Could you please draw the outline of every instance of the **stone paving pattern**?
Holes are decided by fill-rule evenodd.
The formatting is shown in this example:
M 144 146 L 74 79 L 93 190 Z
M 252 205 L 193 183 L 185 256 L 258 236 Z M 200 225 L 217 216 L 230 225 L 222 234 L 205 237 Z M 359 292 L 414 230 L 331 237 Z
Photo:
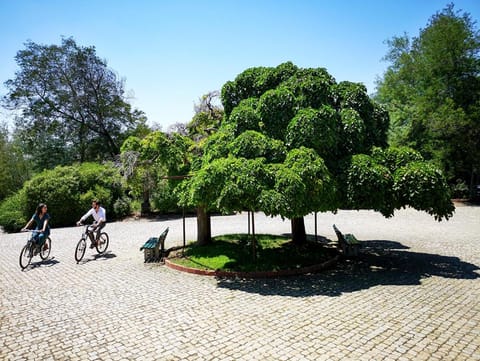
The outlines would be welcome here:
M 317 274 L 277 279 L 221 279 L 178 272 L 157 264 L 145 264 L 139 248 L 150 236 L 158 236 L 165 227 L 170 227 L 166 247 L 182 244 L 182 219 L 135 220 L 108 224 L 105 230 L 110 234 L 110 245 L 106 256 L 97 257 L 94 250 L 87 249 L 84 260 L 78 265 L 74 259 L 74 250 L 82 231 L 81 227 L 53 228 L 51 235 L 53 245 L 49 260 L 42 262 L 38 255 L 24 272 L 19 269 L 18 258 L 27 235 L 23 233 L 0 235 L 0 360 L 349 360 L 480 360 L 480 207 L 458 207 L 453 219 L 439 223 L 427 214 L 408 209 L 399 211 L 391 220 L 371 211 L 340 211 L 336 214 L 318 214 L 318 234 L 336 241 L 332 225 L 336 224 L 343 233 L 353 233 L 365 245 L 358 261 L 344 261 L 334 269 Z M 247 214 L 232 216 L 219 216 L 212 219 L 212 234 L 247 232 Z M 256 214 L 256 233 L 290 233 L 290 222 Z M 186 221 L 187 240 L 196 239 L 196 219 L 190 216 Z M 307 233 L 314 234 L 314 216 L 306 217 Z

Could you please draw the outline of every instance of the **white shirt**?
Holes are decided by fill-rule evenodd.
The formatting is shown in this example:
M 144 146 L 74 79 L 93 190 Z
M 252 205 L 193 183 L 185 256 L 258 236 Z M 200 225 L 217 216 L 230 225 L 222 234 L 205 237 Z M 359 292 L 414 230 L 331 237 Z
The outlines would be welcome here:
M 86 214 L 81 217 L 81 221 L 83 222 L 85 220 L 90 216 L 92 216 L 96 222 L 103 221 L 101 222 L 106 222 L 106 212 L 104 208 L 103 207 L 99 207 L 98 210 L 98 212 L 93 208 L 90 209 Z

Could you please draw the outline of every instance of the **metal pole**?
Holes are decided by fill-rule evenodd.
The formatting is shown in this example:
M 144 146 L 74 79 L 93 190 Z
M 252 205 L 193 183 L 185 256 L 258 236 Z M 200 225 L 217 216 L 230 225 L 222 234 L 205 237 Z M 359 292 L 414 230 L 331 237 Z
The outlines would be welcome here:
M 317 238 L 317 212 L 314 213 L 315 217 L 315 239 L 316 243 L 318 241 Z
M 183 222 L 183 242 L 182 255 L 184 255 L 184 252 L 186 244 L 186 239 L 185 222 L 185 209 L 183 206 L 182 210 Z

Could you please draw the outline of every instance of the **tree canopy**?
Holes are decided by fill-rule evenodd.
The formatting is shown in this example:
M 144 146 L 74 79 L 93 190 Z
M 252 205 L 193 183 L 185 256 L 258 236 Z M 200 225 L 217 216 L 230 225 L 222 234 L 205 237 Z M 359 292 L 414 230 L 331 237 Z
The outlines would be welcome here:
M 6 125 L 0 124 L 0 202 L 5 198 L 15 192 L 22 187 L 24 181 L 28 179 L 31 173 L 27 163 L 16 144 L 9 139 L 9 137 Z
M 197 141 L 208 136 L 208 135 L 217 130 L 223 117 L 223 108 L 217 103 L 220 95 L 218 91 L 212 91 L 205 94 L 200 98 L 198 103 L 194 107 L 195 114 L 191 121 L 186 126 L 187 133 L 192 139 Z
M 390 63 L 382 78 L 378 80 L 376 100 L 385 105 L 391 115 L 392 123 L 390 138 L 392 145 L 408 145 L 418 150 L 425 158 L 434 160 L 443 168 L 450 182 L 460 179 L 468 183 L 478 176 L 480 166 L 480 34 L 469 14 L 456 12 L 452 3 L 431 17 L 426 27 L 420 30 L 419 35 L 411 38 L 406 34 L 394 37 L 388 41 L 389 50 L 384 60 Z
M 172 190 L 178 181 L 168 181 L 162 178 L 169 176 L 182 175 L 188 173 L 190 162 L 188 154 L 193 142 L 187 137 L 177 133 L 166 134 L 160 131 L 153 131 L 142 138 L 135 136 L 131 136 L 125 140 L 121 148 L 122 171 L 131 189 L 132 195 L 142 199 L 142 214 L 148 214 L 151 210 L 151 199 L 152 193 L 164 191 L 161 198 L 162 203 L 169 203 L 169 206 L 158 207 L 166 209 L 172 204 L 176 206 L 176 200 L 172 195 Z
M 25 45 L 25 49 L 18 52 L 15 59 L 19 67 L 14 78 L 5 82 L 8 92 L 4 100 L 5 105 L 19 113 L 17 117 L 15 134 L 22 143 L 26 154 L 30 155 L 40 169 L 51 167 L 59 163 L 69 164 L 75 161 L 102 160 L 119 154 L 120 147 L 128 132 L 133 130 L 136 126 L 144 124 L 146 119 L 140 111 L 132 109 L 125 96 L 124 83 L 112 69 L 108 68 L 106 62 L 97 56 L 95 48 L 78 46 L 72 38 L 63 38 L 60 45 L 43 45 L 28 41 Z M 56 155 L 53 162 L 52 154 Z
M 218 131 L 206 140 L 202 160 L 193 171 L 193 176 L 182 184 L 180 198 L 183 204 L 202 207 L 207 210 L 218 209 L 226 211 L 262 211 L 268 215 L 278 215 L 291 219 L 293 239 L 298 242 L 305 240 L 304 215 L 319 211 L 334 211 L 340 208 L 372 208 L 390 217 L 396 209 L 409 205 L 426 211 L 440 219 L 449 217 L 454 210 L 448 195 L 448 189 L 442 174 L 433 166 L 424 162 L 420 154 L 408 149 L 386 149 L 389 120 L 387 112 L 367 95 L 365 86 L 357 83 L 336 81 L 324 68 L 307 69 L 298 67 L 291 63 L 285 63 L 273 68 L 260 67 L 247 69 L 222 87 L 222 99 L 225 115 Z M 208 241 L 208 233 L 202 241 Z

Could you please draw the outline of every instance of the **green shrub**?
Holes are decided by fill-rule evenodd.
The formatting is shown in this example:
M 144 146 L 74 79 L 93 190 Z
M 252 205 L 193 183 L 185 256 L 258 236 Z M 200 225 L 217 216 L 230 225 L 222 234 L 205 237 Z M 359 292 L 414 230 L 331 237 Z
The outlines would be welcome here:
M 24 209 L 26 204 L 26 194 L 22 191 L 18 191 L 18 192 L 4 199 L 0 205 L 0 225 L 4 231 L 9 232 L 15 232 L 20 230 L 27 222 L 31 215 L 26 216 L 26 210 Z
M 26 207 L 28 210 L 28 214 L 33 214 L 36 208 L 39 203 L 46 203 L 48 206 L 48 211 L 51 217 L 50 226 L 61 226 L 73 224 L 81 212 L 79 209 L 79 183 L 78 178 L 71 172 L 66 170 L 64 167 L 58 168 L 42 172 L 25 183 L 23 189 L 26 195 Z
M 460 179 L 457 179 L 456 184 L 451 187 L 452 191 L 452 197 L 455 198 L 462 198 L 464 199 L 469 197 L 469 195 L 470 191 L 468 186 L 465 182 Z
M 127 216 L 131 214 L 131 205 L 130 201 L 131 200 L 126 197 L 121 197 L 123 198 L 118 198 L 115 202 L 113 208 L 114 212 L 117 217 L 123 217 Z
M 57 167 L 52 170 L 45 170 L 25 183 L 21 191 L 3 202 L 0 207 L 0 225 L 7 231 L 13 231 L 24 225 L 34 212 L 39 203 L 47 203 L 51 217 L 51 226 L 56 227 L 73 225 L 90 207 L 92 199 L 98 199 L 107 211 L 107 219 L 112 220 L 120 216 L 125 216 L 126 206 L 115 206 L 116 202 L 124 196 L 122 178 L 117 169 L 111 164 L 103 165 L 92 163 L 85 163 L 78 165 Z
M 130 201 L 130 205 L 131 213 L 141 213 L 141 201 L 138 199 L 134 199 Z

